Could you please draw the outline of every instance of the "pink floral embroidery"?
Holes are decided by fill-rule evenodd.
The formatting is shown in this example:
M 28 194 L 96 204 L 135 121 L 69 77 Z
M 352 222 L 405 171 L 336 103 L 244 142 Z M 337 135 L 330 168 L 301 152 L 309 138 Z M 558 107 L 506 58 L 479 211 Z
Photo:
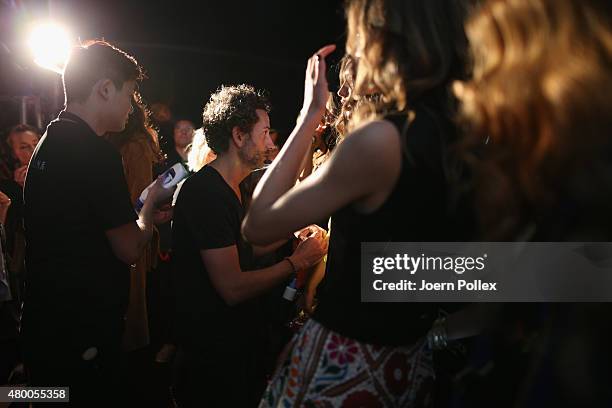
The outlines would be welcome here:
M 331 360 L 337 360 L 339 364 L 352 363 L 355 359 L 355 354 L 357 354 L 359 350 L 357 344 L 352 340 L 348 338 L 332 334 L 331 336 L 331 340 L 327 347 Z

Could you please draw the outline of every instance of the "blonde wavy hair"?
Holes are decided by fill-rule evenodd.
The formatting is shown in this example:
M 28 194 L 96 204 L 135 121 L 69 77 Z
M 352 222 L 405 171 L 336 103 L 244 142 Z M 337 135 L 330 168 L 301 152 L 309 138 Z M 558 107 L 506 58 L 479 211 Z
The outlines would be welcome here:
M 488 0 L 468 22 L 466 28 L 474 59 L 473 77 L 468 81 L 456 84 L 455 91 L 462 104 L 461 112 L 473 145 L 480 145 L 479 154 L 470 158 L 475 165 L 482 219 L 486 233 L 493 238 L 507 238 L 517 234 L 524 225 L 536 221 L 560 203 L 571 203 L 572 207 L 592 210 L 598 206 L 607 213 L 608 200 L 602 199 L 604 195 L 610 196 L 612 182 L 609 170 L 603 171 L 612 160 L 610 133 L 612 126 L 612 21 L 610 7 L 604 0 Z M 485 139 L 489 142 L 483 149 L 482 143 Z
M 216 155 L 212 149 L 208 145 L 203 129 L 201 127 L 195 131 L 193 140 L 189 150 L 187 162 L 189 168 L 192 172 L 196 172 L 216 158 Z
M 356 98 L 374 94 L 381 95 L 356 109 L 352 116 L 351 127 L 387 111 L 405 111 L 423 98 L 427 98 L 433 92 L 445 91 L 451 79 L 462 79 L 466 41 L 462 26 L 464 13 L 463 0 L 348 0 L 345 5 L 348 27 L 346 50 L 354 63 L 354 93 Z

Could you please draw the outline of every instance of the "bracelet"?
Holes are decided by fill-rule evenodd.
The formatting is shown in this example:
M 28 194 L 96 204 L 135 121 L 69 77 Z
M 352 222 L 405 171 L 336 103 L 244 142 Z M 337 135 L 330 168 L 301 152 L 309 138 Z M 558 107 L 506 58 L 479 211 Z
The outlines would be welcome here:
M 288 261 L 291 267 L 293 272 L 291 273 L 296 274 L 297 274 L 297 269 L 294 263 L 290 258 L 291 257 L 285 257 L 284 260 Z
M 444 349 L 448 347 L 448 338 L 446 328 L 446 317 L 442 317 L 435 320 L 430 330 L 427 335 L 427 341 L 428 345 L 431 350 L 440 350 Z

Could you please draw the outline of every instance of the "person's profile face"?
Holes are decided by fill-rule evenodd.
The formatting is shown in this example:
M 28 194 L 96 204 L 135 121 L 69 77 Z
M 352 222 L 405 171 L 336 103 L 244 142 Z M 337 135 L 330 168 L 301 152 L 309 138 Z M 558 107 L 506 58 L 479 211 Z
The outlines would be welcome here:
M 20 166 L 24 166 L 28 164 L 39 141 L 38 135 L 30 131 L 23 132 L 15 132 L 10 135 L 10 144 L 14 158 L 18 161 Z
M 273 143 L 278 147 L 279 143 L 279 134 L 277 131 L 273 131 L 269 133 L 270 135 L 270 137 Z
M 170 109 L 166 104 L 160 103 L 154 103 L 151 107 L 152 112 L 152 116 L 155 121 L 160 123 L 167 122 L 171 120 L 171 113 Z
M 118 132 L 123 131 L 128 120 L 130 113 L 132 113 L 133 109 L 132 103 L 134 99 L 134 94 L 136 90 L 136 81 L 132 80 L 123 83 L 123 86 L 118 90 L 113 83 L 109 84 L 112 89 L 108 102 L 110 114 L 109 121 L 109 127 L 108 131 Z
M 243 160 L 248 163 L 251 168 L 255 169 L 263 167 L 265 163 L 277 149 L 277 148 L 270 136 L 270 121 L 268 113 L 265 110 L 257 109 L 258 120 L 254 125 L 241 151 Z
M 343 103 L 350 98 L 352 91 L 351 84 L 348 79 L 343 79 L 341 83 L 341 85 L 337 93 L 337 94 L 341 99 L 341 103 Z

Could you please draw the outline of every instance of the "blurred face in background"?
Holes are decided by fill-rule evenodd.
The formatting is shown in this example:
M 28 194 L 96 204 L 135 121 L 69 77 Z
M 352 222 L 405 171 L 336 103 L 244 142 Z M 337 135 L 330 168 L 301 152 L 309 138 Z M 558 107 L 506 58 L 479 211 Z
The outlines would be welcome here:
M 184 148 L 191 144 L 193 140 L 195 130 L 194 126 L 190 121 L 186 120 L 181 120 L 176 123 L 174 130 L 174 138 L 175 146 L 179 148 Z
M 162 123 L 170 121 L 172 115 L 170 109 L 167 104 L 161 103 L 155 103 L 151 105 L 152 116 L 155 121 L 159 123 Z
M 19 163 L 19 167 L 28 165 L 29 162 L 38 143 L 39 139 L 38 135 L 30 131 L 23 132 L 13 132 L 9 137 L 8 142 L 11 148 L 13 156 Z

